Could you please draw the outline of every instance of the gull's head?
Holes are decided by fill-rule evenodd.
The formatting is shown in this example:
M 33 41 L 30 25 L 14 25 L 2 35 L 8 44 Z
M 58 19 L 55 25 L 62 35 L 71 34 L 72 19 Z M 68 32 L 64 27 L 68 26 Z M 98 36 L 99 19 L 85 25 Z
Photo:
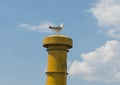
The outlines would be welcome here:
M 60 26 L 62 29 L 64 27 L 64 23 L 61 23 Z

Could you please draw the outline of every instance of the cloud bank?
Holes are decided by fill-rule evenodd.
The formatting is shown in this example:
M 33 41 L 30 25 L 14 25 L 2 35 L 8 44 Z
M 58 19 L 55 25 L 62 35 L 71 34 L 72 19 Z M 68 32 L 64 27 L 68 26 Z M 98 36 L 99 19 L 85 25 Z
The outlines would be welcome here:
M 50 22 L 46 21 L 42 22 L 38 25 L 34 25 L 23 23 L 20 24 L 19 27 L 29 30 L 39 32 L 45 32 L 50 33 L 52 31 L 47 27 L 51 26 L 54 26 L 54 24 Z
M 69 70 L 70 77 L 71 76 L 79 76 L 77 75 L 81 76 L 82 79 L 90 81 L 94 81 L 111 82 L 120 82 L 120 42 L 116 40 L 110 40 L 112 41 L 107 41 L 104 45 L 96 49 L 95 51 L 87 53 L 81 55 L 82 61 L 80 61 L 74 60 Z
M 70 76 L 80 76 L 83 80 L 92 81 L 109 82 L 120 82 L 120 41 L 116 40 L 110 40 L 112 41 L 107 41 L 104 45 L 98 48 L 94 51 L 87 53 L 82 54 L 81 56 L 82 60 L 81 61 L 75 60 L 72 63 L 70 67 L 68 73 L 69 71 Z M 100 31 L 111 37 L 115 38 L 116 39 L 120 39 L 120 0 L 97 0 L 97 1 L 91 9 L 90 7 L 90 11 L 96 19 L 99 27 L 100 27 Z
M 97 4 L 96 2 L 94 5 L 90 10 L 93 15 L 97 20 L 98 24 L 102 31 L 103 32 L 104 32 L 109 36 L 115 38 L 120 39 L 120 0 L 97 0 Z

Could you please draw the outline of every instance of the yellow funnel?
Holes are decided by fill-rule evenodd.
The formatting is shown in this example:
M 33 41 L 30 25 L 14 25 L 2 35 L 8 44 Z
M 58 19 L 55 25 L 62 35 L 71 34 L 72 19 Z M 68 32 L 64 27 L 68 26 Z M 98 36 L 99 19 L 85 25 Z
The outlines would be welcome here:
M 48 62 L 47 73 L 46 71 L 47 76 L 46 85 L 66 85 L 67 77 L 67 55 L 68 49 L 72 48 L 72 39 L 68 37 L 61 35 L 54 35 L 46 37 L 43 41 L 43 45 L 46 49 L 47 47 L 48 55 Z

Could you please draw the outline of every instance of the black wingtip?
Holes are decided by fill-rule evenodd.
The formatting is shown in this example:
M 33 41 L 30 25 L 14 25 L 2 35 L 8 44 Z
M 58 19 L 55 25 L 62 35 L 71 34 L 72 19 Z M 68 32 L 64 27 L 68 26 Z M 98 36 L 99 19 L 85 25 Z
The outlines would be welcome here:
M 50 29 L 53 27 L 49 26 Z

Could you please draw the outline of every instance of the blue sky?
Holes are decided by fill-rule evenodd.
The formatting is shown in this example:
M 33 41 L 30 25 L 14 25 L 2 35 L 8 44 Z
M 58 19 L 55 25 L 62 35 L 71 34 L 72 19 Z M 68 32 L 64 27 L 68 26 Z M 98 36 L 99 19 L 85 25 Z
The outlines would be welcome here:
M 1 0 L 0 3 L 0 69 L 0 85 L 45 85 L 46 79 L 45 71 L 47 64 L 47 54 L 46 49 L 42 47 L 42 40 L 47 36 L 52 35 L 55 33 L 47 28 L 50 25 L 58 25 L 64 22 L 65 26 L 61 34 L 71 37 L 73 40 L 73 47 L 70 51 L 68 55 L 68 70 L 69 74 L 68 79 L 68 85 L 102 85 L 119 85 L 120 83 L 120 38 L 120 0 L 75 0 L 77 1 L 69 0 Z

